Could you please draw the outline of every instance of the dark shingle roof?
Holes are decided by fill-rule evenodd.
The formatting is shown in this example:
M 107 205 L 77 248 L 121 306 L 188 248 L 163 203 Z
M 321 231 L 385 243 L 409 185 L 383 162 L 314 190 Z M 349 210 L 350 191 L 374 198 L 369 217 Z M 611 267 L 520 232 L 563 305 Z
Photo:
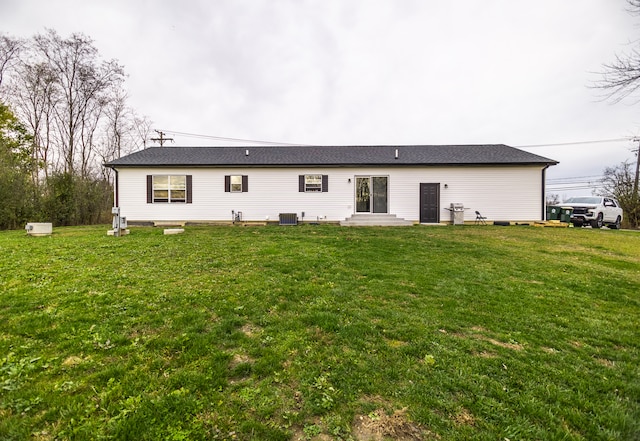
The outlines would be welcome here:
M 235 147 L 154 147 L 139 151 L 104 164 L 111 168 L 130 167 L 178 167 L 256 167 L 331 166 L 335 167 L 354 166 L 415 166 L 472 165 L 556 165 L 556 161 L 502 144 L 492 145 L 428 145 L 344 146 L 257 146 Z

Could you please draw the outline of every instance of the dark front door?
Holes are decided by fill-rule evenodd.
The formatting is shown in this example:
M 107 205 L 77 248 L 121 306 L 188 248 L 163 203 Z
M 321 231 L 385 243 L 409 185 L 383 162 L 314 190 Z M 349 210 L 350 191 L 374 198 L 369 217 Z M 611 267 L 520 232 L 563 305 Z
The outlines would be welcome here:
M 440 183 L 420 183 L 420 223 L 440 223 L 439 214 L 439 195 Z

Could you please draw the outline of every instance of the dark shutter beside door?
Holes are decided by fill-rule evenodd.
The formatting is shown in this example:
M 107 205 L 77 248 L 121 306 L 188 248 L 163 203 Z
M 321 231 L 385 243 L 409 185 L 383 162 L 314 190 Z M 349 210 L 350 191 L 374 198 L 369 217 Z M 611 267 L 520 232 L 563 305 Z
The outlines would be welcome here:
M 192 175 L 186 175 L 186 203 L 190 204 L 191 202 L 192 204 Z

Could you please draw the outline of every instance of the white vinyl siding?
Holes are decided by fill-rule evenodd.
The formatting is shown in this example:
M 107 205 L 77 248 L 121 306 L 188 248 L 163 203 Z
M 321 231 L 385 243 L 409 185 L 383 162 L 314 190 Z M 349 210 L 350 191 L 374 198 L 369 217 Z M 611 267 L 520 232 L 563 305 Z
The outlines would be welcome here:
M 160 169 L 120 168 L 118 172 L 119 202 L 122 214 L 132 221 L 226 221 L 232 219 L 232 212 L 243 212 L 243 221 L 277 221 L 279 213 L 305 213 L 304 221 L 324 220 L 337 222 L 349 217 L 355 213 L 355 176 L 388 176 L 388 212 L 408 220 L 419 222 L 420 183 L 440 183 L 440 219 L 447 222 L 450 218 L 449 205 L 453 202 L 461 202 L 466 207 L 465 220 L 474 221 L 476 209 L 490 220 L 526 221 L 541 220 L 543 206 L 542 183 L 542 166 L 478 167 L 425 167 L 299 168 L 248 168 L 244 169 L 220 168 L 164 168 Z M 146 204 L 146 175 L 192 175 L 192 204 Z M 331 182 L 330 192 L 299 192 L 299 179 L 300 175 L 326 175 Z M 224 176 L 248 176 L 252 183 L 250 192 L 225 193 Z

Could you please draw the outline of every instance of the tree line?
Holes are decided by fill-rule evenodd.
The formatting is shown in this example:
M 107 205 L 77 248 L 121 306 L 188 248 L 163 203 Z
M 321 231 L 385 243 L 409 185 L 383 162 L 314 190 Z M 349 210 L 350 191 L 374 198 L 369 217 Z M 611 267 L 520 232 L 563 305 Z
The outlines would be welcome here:
M 76 33 L 64 38 L 52 29 L 27 39 L 0 35 L 0 229 L 22 228 L 27 221 L 53 222 L 55 226 L 91 224 L 109 221 L 113 196 L 110 169 L 102 167 L 103 163 L 144 147 L 151 130 L 151 122 L 128 107 L 124 68 L 115 60 L 102 60 L 91 38 Z

